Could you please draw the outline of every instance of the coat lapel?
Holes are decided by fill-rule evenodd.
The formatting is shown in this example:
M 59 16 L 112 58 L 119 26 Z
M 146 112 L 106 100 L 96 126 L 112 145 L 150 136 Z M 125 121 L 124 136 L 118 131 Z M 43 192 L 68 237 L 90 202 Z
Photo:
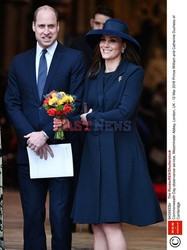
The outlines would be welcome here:
M 104 68 L 102 68 L 100 73 L 96 79 L 97 90 L 98 94 L 98 101 L 99 105 L 101 108 L 102 110 L 103 108 L 103 100 L 104 96 L 103 91 L 103 78 Z
M 123 74 L 125 71 L 127 67 L 128 63 L 127 61 L 122 62 L 116 70 L 116 71 L 111 77 L 108 81 L 104 87 L 104 85 L 103 81 L 105 80 L 103 79 L 104 73 L 104 68 L 103 66 L 98 76 L 95 81 L 96 81 L 98 97 L 98 102 L 101 109 L 102 111 L 103 109 L 103 105 L 104 97 L 106 93 L 112 85 L 114 81 L 118 81 L 120 83 L 123 79 Z M 119 78 L 118 79 L 118 80 L 115 79 Z
M 35 61 L 36 53 L 36 49 L 34 49 L 31 51 L 31 55 L 29 57 L 29 64 L 28 62 L 29 71 L 31 82 L 31 83 L 33 90 L 34 96 L 37 102 L 41 102 L 40 101 L 38 93 L 38 90 L 36 80 L 36 76 Z
M 45 95 L 48 94 L 48 90 L 51 85 L 52 84 L 54 80 L 53 79 L 56 71 L 60 62 L 60 61 L 62 54 L 63 47 L 62 46 L 58 44 L 58 45 L 53 56 L 50 67 L 47 77 L 43 92 L 42 98 L 41 101 L 43 101 Z
M 106 84 L 104 88 L 104 93 L 105 95 L 108 90 L 112 85 L 114 81 L 115 81 L 120 83 L 123 79 L 123 74 L 125 71 L 127 67 L 128 63 L 129 62 L 125 61 L 121 63 L 118 67 L 115 72 L 111 77 Z

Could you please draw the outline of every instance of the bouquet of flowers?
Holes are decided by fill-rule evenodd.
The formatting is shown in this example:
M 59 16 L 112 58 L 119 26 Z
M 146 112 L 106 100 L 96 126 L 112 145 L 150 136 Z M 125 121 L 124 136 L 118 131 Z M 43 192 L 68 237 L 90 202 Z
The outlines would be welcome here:
M 54 116 L 54 118 L 59 119 L 60 119 L 61 122 L 59 127 L 58 125 L 58 129 L 55 132 L 55 139 L 59 139 L 63 140 L 64 138 L 64 133 L 63 128 L 64 124 L 68 124 L 67 123 L 63 121 L 68 121 L 65 116 L 66 115 L 74 111 L 75 109 L 74 103 L 75 101 L 75 97 L 67 94 L 66 93 L 61 91 L 59 92 L 55 91 L 51 91 L 50 93 L 45 96 L 45 100 L 43 102 L 43 106 L 47 112 L 49 116 Z

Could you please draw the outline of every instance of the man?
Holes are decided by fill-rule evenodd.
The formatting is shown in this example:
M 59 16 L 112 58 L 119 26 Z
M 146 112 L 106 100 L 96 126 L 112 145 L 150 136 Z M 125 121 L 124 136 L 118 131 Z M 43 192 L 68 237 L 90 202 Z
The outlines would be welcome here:
M 46 211 L 45 206 L 47 191 L 49 191 L 49 210 L 52 237 L 51 244 L 53 250 L 71 250 L 71 228 L 72 224 L 70 217 L 73 195 L 73 178 L 69 177 L 38 179 L 30 179 L 29 172 L 29 163 L 26 148 L 26 146 L 35 151 L 39 157 L 47 159 L 49 153 L 53 157 L 53 153 L 49 145 L 50 144 L 71 142 L 75 159 L 78 153 L 76 145 L 76 135 L 71 132 L 66 133 L 64 142 L 54 140 L 53 120 L 42 107 L 42 103 L 46 94 L 53 90 L 65 92 L 76 96 L 76 108 L 75 112 L 79 113 L 82 95 L 82 84 L 84 79 L 85 67 L 83 52 L 73 50 L 62 45 L 57 41 L 57 37 L 59 30 L 58 13 L 51 7 L 46 5 L 40 7 L 35 11 L 32 26 L 37 42 L 36 47 L 24 53 L 18 55 L 14 58 L 9 72 L 8 85 L 5 96 L 5 101 L 8 114 L 19 136 L 18 159 L 18 173 L 20 190 L 24 221 L 24 250 L 47 250 L 44 224 Z M 47 76 L 43 90 L 41 87 L 40 57 L 46 58 L 47 64 Z M 47 51 L 42 52 L 43 48 Z
M 114 18 L 114 11 L 111 9 L 107 7 L 103 6 L 98 6 L 95 11 L 92 18 L 90 20 L 90 25 L 92 30 L 98 29 L 102 29 L 106 20 L 111 19 L 109 18 Z M 83 52 L 85 56 L 86 60 L 86 63 L 88 70 L 91 65 L 93 53 L 92 55 L 92 49 L 88 44 L 84 36 L 80 36 L 73 41 L 70 46 L 71 48 L 79 50 Z

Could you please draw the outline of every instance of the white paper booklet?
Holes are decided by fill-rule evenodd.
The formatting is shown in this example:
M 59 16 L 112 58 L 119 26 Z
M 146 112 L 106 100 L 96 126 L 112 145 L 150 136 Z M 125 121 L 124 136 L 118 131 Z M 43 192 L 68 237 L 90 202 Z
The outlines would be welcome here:
M 73 176 L 73 167 L 72 150 L 71 145 L 72 144 L 68 143 L 66 144 L 62 144 L 50 145 L 51 148 L 54 154 L 54 155 L 53 159 L 48 153 L 48 158 L 47 160 L 43 159 L 40 159 L 40 158 L 34 151 L 27 147 L 28 157 L 29 157 L 30 173 L 30 177 L 31 179 L 38 178 L 43 178 L 64 177 L 68 177 Z

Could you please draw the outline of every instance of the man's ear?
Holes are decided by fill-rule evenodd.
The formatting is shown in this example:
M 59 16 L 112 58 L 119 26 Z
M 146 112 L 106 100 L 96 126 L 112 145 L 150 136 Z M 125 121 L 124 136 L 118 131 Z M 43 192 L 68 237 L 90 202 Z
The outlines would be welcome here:
M 33 20 L 32 25 L 32 29 L 35 33 L 35 24 Z
M 90 22 L 91 29 L 93 29 L 93 25 L 94 19 L 92 18 L 91 17 Z

